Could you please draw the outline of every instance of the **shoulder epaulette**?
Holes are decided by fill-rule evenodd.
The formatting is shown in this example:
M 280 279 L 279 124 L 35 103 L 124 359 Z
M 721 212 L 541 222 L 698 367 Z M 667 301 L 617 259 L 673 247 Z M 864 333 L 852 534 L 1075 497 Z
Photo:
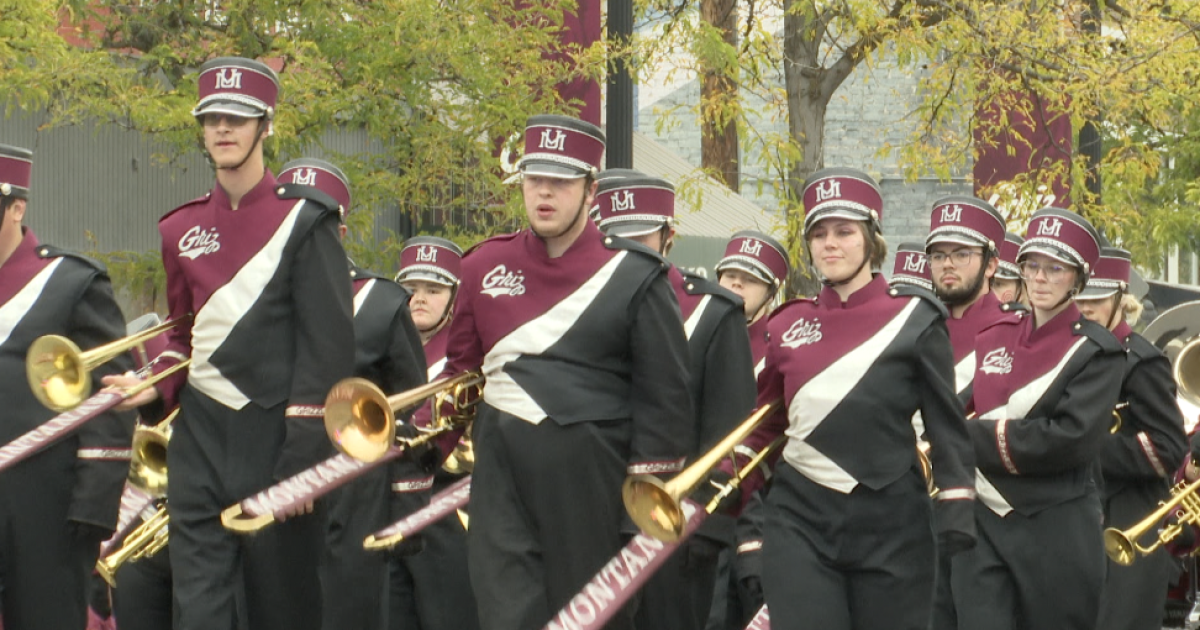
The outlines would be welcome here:
M 887 290 L 889 295 L 894 298 L 913 297 L 918 297 L 924 300 L 932 306 L 944 318 L 949 318 L 949 312 L 944 303 L 936 297 L 933 292 L 916 285 L 907 283 L 898 283 Z
M 1030 316 L 1028 311 L 1013 309 L 1005 312 L 993 320 L 983 325 L 979 332 L 986 331 L 998 326 L 1007 326 L 1020 324 L 1026 317 Z
M 275 192 L 278 198 L 287 200 L 294 199 L 305 199 L 314 202 L 324 210 L 329 212 L 338 213 L 341 205 L 331 196 L 313 186 L 285 183 L 279 183 L 275 188 Z
M 1125 342 L 1125 344 L 1129 352 L 1140 360 L 1147 360 L 1165 356 L 1161 351 L 1141 335 L 1136 333 L 1131 333 Z
M 684 286 L 685 291 L 690 295 L 709 295 L 721 298 L 728 301 L 734 305 L 740 306 L 744 303 L 741 297 L 717 283 L 697 274 L 687 271 L 680 270 L 686 282 Z
M 1024 304 L 1024 303 L 1016 301 L 1001 303 L 1000 309 L 1005 312 L 1029 312 L 1029 307 Z
M 385 280 L 392 283 L 391 279 L 364 268 L 353 265 L 350 266 L 350 275 L 353 280 L 368 279 L 372 279 Z
M 520 231 L 493 236 L 483 240 L 473 245 L 464 252 L 464 257 L 489 244 L 510 241 L 516 238 L 523 232 Z
M 1124 348 L 1114 334 L 1105 327 L 1081 316 L 1072 326 L 1073 334 L 1086 336 L 1100 346 L 1101 350 L 1105 352 L 1123 352 Z
M 186 202 L 164 214 L 159 220 L 160 222 L 177 212 L 191 206 L 201 204 L 207 202 L 211 196 L 211 192 Z
M 106 266 L 101 262 L 95 259 L 76 252 L 55 247 L 56 246 L 42 244 L 37 247 L 36 253 L 38 257 L 43 259 L 50 258 L 68 257 L 82 262 L 102 273 L 107 273 Z
M 634 240 L 615 236 L 603 236 L 603 243 L 606 248 L 614 250 L 622 250 L 634 252 L 652 257 L 665 266 L 670 264 L 660 253 Z

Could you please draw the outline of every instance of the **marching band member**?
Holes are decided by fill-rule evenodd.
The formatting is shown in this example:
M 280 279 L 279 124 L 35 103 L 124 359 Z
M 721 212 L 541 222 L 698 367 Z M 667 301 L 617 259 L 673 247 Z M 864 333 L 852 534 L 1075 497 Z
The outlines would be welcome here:
M 88 584 L 102 541 L 110 537 L 116 525 L 119 503 L 128 466 L 133 414 L 109 412 L 88 421 L 77 432 L 0 473 L 0 619 L 5 630 L 83 628 L 87 622 Z M 0 144 L 0 371 L 5 377 L 0 402 L 6 413 L 0 438 L 6 444 L 58 415 L 42 405 L 31 391 L 26 373 L 26 353 L 36 338 L 49 334 L 63 335 L 86 350 L 124 337 L 124 320 L 105 268 L 94 260 L 38 242 L 32 230 L 22 226 L 30 194 L 32 151 Z M 120 373 L 132 367 L 130 357 L 122 356 L 95 369 L 94 375 Z
M 248 539 L 225 530 L 219 518 L 223 508 L 323 460 L 333 452 L 322 423 L 324 398 L 335 382 L 353 372 L 355 347 L 349 267 L 338 237 L 339 209 L 311 187 L 279 183 L 264 166 L 262 142 L 270 135 L 279 83 L 274 71 L 256 60 L 223 56 L 201 65 L 198 103 L 193 112 L 203 132 L 204 145 L 216 169 L 216 185 L 210 193 L 165 215 L 159 222 L 171 318 L 193 314 L 192 324 L 171 330 L 169 347 L 156 362 L 156 371 L 191 357 L 187 378 L 170 378 L 130 400 L 129 404 L 178 403 L 181 411 L 167 450 L 171 477 L 169 513 L 178 630 L 219 630 L 235 627 L 235 595 L 244 595 L 246 617 L 251 628 L 296 630 L 321 626 L 318 562 L 323 540 L 323 519 L 300 515 Z M 131 376 L 114 383 L 137 382 Z
M 1047 207 L 1034 213 L 1018 256 L 1032 313 L 1014 312 L 982 331 L 976 340 L 977 365 L 970 406 L 979 416 L 968 421 L 979 469 L 976 514 L 979 538 L 976 548 L 953 559 L 951 579 L 959 627 L 966 629 L 1082 630 L 1095 628 L 1104 573 L 1104 559 L 1098 498 L 1091 471 L 1106 439 L 1126 360 L 1119 343 L 1107 329 L 1082 317 L 1071 299 L 1084 287 L 1100 253 L 1097 233 L 1085 219 L 1067 210 Z
M 330 630 L 382 630 L 386 625 L 388 578 L 387 556 L 363 549 L 363 538 L 391 522 L 396 511 L 390 509 L 389 470 L 380 466 L 335 492 L 328 500 L 328 522 L 320 571 L 321 576 L 323 628 Z M 418 333 L 409 314 L 408 292 L 394 282 L 349 263 L 354 301 L 355 361 L 354 376 L 366 379 L 388 394 L 409 390 L 426 382 L 425 361 Z M 343 239 L 347 231 L 344 221 L 352 208 L 349 180 L 339 167 L 321 159 L 303 158 L 284 164 L 276 181 L 313 187 L 331 198 L 325 202 L 338 208 L 342 223 L 338 229 Z M 433 479 L 415 461 L 405 458 L 395 464 L 403 476 L 398 510 L 403 516 L 423 506 Z
M 759 378 L 759 406 L 782 397 L 787 409 L 773 415 L 742 445 L 756 452 L 783 432 L 789 437 L 764 504 L 763 586 L 773 628 L 875 629 L 883 627 L 919 630 L 928 628 L 934 587 L 935 544 L 961 549 L 974 543 L 973 521 L 948 514 L 971 511 L 973 459 L 960 405 L 953 388 L 953 365 L 943 306 L 922 289 L 889 285 L 876 271 L 887 254 L 880 228 L 881 192 L 868 175 L 849 168 L 830 168 L 813 173 L 804 186 L 805 219 L 803 231 L 810 257 L 826 286 L 816 298 L 789 302 L 771 314 L 766 366 Z M 936 518 L 917 457 L 911 418 L 920 409 L 932 449 L 933 471 L 940 489 Z
M 914 285 L 931 292 L 934 290 L 932 277 L 923 243 L 906 242 L 898 245 L 893 270 L 889 283 L 894 287 L 897 283 Z
M 666 274 L 679 304 L 688 341 L 690 393 L 695 420 L 690 436 L 694 449 L 691 456 L 702 454 L 722 439 L 752 410 L 755 394 L 752 358 L 743 301 L 727 289 L 671 265 Z M 636 616 L 636 627 L 687 630 L 705 627 L 714 595 L 718 551 L 733 545 L 735 520 L 725 513 L 709 517 L 643 588 Z M 607 235 L 636 241 L 665 257 L 674 243 L 674 186 L 665 180 L 630 170 L 610 178 L 611 170 L 600 174 L 596 201 L 599 208 L 599 228 Z
M 669 266 L 661 257 L 628 240 L 604 237 L 587 215 L 597 186 L 594 181 L 604 148 L 604 134 L 594 125 L 564 116 L 542 115 L 529 118 L 519 172 L 529 229 L 483 241 L 463 258 L 461 283 L 448 343 L 446 375 L 480 368 L 487 381 L 474 425 L 475 456 L 468 549 L 470 574 L 482 629 L 515 630 L 539 629 L 623 546 L 621 485 L 628 474 L 678 472 L 691 445 L 692 421 L 688 389 L 687 344 L 679 308 L 666 276 Z M 609 628 L 632 628 L 632 611 L 625 609 L 610 623 Z
M 771 306 L 779 295 L 783 283 L 790 275 L 790 266 L 786 249 L 773 237 L 755 230 L 743 230 L 733 235 L 716 267 L 718 282 L 743 299 L 750 340 L 755 380 L 764 368 L 768 339 L 767 328 Z M 762 542 L 762 495 L 765 488 L 749 499 L 738 518 L 735 532 L 736 546 L 727 579 L 719 580 L 724 571 L 718 571 L 717 595 L 714 599 L 714 608 L 709 627 L 742 629 L 763 605 L 761 556 Z M 726 605 L 720 608 L 718 598 L 723 591 Z
M 1173 473 L 1181 466 L 1188 448 L 1169 360 L 1152 344 L 1129 327 L 1141 310 L 1140 302 L 1128 292 L 1131 264 L 1129 252 L 1116 248 L 1103 248 L 1093 276 L 1074 301 L 1084 317 L 1111 330 L 1125 349 L 1128 358 L 1117 413 L 1121 419 L 1120 426 L 1104 441 L 1099 460 L 1103 483 L 1102 494 L 1105 526 L 1123 530 L 1138 522 L 1168 496 Z M 1161 625 L 1172 565 L 1167 549 L 1160 549 L 1127 567 L 1108 560 L 1098 626 L 1102 630 L 1157 630 Z
M 992 281 L 992 291 L 1002 303 L 1026 303 L 1026 298 L 1020 269 L 1016 263 L 1017 255 L 1024 240 L 1020 235 L 1006 231 L 1004 241 L 1000 247 L 999 262 Z
M 1005 235 L 1005 223 L 998 211 L 987 202 L 973 197 L 951 196 L 934 202 L 931 214 L 931 231 L 925 242 L 935 293 L 951 313 L 946 322 L 955 361 L 955 390 L 964 402 L 970 398 L 970 388 L 976 370 L 977 356 L 975 345 L 977 333 L 1003 317 L 1011 309 L 992 294 L 990 285 L 999 266 L 999 251 Z M 957 626 L 951 589 L 951 557 L 940 556 L 933 628 L 937 630 L 954 630 Z M 962 517 L 973 520 L 973 514 L 967 512 Z
M 466 531 L 460 518 L 445 518 L 426 527 L 417 537 L 421 542 L 421 553 L 404 555 L 390 560 L 391 583 L 389 627 L 395 630 L 470 630 L 480 627 L 467 568 Z M 395 280 L 411 292 L 410 309 L 428 360 L 428 378 L 434 379 L 444 370 L 449 327 L 459 283 L 462 250 L 451 241 L 439 237 L 417 236 L 406 241 L 400 255 L 401 266 Z M 459 480 L 463 476 L 439 468 L 434 474 L 432 493 L 437 493 Z M 398 478 L 393 481 L 396 488 L 406 488 L 405 480 Z M 393 520 L 406 516 L 393 508 Z

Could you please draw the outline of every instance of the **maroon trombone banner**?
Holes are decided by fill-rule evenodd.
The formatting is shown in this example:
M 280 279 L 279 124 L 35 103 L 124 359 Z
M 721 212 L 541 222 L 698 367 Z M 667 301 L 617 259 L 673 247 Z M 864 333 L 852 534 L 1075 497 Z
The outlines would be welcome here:
M 381 540 L 400 535 L 401 539 L 408 538 L 449 514 L 465 506 L 469 501 L 471 482 L 471 477 L 467 476 L 441 491 L 431 498 L 428 505 L 382 529 L 372 534 L 370 538 Z
M 770 630 L 770 620 L 767 606 L 764 604 L 758 611 L 745 628 L 745 630 Z
M 132 531 L 136 523 L 140 523 L 142 519 L 147 518 L 150 514 L 145 514 L 146 510 L 154 505 L 155 501 L 149 494 L 127 482 L 125 486 L 121 497 L 117 525 L 114 534 L 106 541 L 102 543 L 99 557 L 103 558 L 109 554 L 124 537 Z
M 126 398 L 124 392 L 113 390 L 101 390 L 71 410 L 64 412 L 29 431 L 0 448 L 0 470 L 4 470 L 42 450 L 78 428 L 90 419 L 115 407 Z
M 676 542 L 666 543 L 639 533 L 615 556 L 554 616 L 544 630 L 600 630 L 650 578 L 679 546 L 693 533 L 708 516 L 707 512 L 690 500 L 684 499 L 683 510 L 687 520 L 683 534 Z

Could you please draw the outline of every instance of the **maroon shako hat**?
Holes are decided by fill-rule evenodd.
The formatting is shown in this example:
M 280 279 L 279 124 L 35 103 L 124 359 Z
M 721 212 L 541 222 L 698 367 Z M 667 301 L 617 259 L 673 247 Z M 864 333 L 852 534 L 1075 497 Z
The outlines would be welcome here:
M 350 211 L 351 205 L 351 195 L 348 178 L 340 168 L 324 160 L 313 158 L 299 158 L 285 164 L 276 179 L 280 183 L 301 185 L 315 187 L 333 198 L 339 205 L 339 212 L 343 220 Z
M 277 74 L 268 66 L 256 60 L 239 57 L 219 57 L 206 62 L 201 66 L 198 81 L 199 102 L 191 113 L 196 117 L 210 113 L 221 113 L 246 118 L 264 117 L 269 120 L 273 119 L 280 86 Z
M 980 199 L 968 196 L 950 196 L 934 202 L 931 217 L 931 231 L 926 240 L 926 251 L 932 246 L 939 243 L 948 243 L 983 247 L 985 252 L 989 251 L 996 255 L 1005 235 L 1005 222 L 1000 213 L 990 204 Z
M 1024 242 L 1024 238 L 1018 234 L 1006 231 L 1003 243 L 1000 245 L 999 264 L 995 274 L 995 278 L 1011 280 L 1021 280 L 1021 272 L 1017 263 L 1017 259 L 1020 248 Z
M 838 167 L 819 170 L 808 177 L 804 185 L 803 200 L 805 211 L 803 233 L 806 237 L 814 224 L 825 218 L 840 218 L 869 222 L 877 227 L 882 216 L 882 194 L 876 182 L 867 174 L 855 169 Z
M 919 286 L 933 292 L 933 285 L 932 278 L 924 246 L 920 243 L 906 242 L 899 245 L 896 253 L 892 276 L 889 281 L 893 285 L 899 283 Z
M 429 236 L 417 236 L 406 241 L 401 252 L 401 267 L 395 278 L 396 282 L 401 283 L 412 280 L 426 281 L 453 287 L 458 285 L 463 251 L 458 245 L 444 238 Z
M 754 230 L 743 230 L 734 234 L 727 245 L 723 257 L 715 267 L 718 278 L 723 271 L 730 269 L 738 269 L 753 275 L 770 286 L 777 287 L 789 277 L 790 267 L 785 248 L 774 238 L 762 232 Z
M 1085 218 L 1071 211 L 1059 208 L 1047 207 L 1035 212 L 1031 218 L 1026 233 L 1025 240 L 1018 253 L 1018 263 L 1030 253 L 1039 253 L 1079 268 L 1085 278 L 1090 275 L 1100 255 L 1099 236 L 1095 229 Z
M 525 133 L 524 154 L 517 165 L 521 174 L 566 179 L 577 179 L 590 175 L 595 176 L 600 170 L 605 148 L 605 135 L 599 127 L 585 121 L 563 115 L 536 115 L 528 118 Z
M 0 144 L 0 197 L 11 197 L 28 200 L 31 180 L 32 162 L 32 151 L 19 147 L 4 144 Z
M 1092 277 L 1088 279 L 1087 286 L 1078 294 L 1077 299 L 1099 299 L 1109 297 L 1119 292 L 1125 292 L 1128 288 L 1131 275 L 1131 253 L 1123 249 L 1112 247 L 1103 247 L 1098 261 L 1095 266 Z
M 602 172 L 599 176 L 595 202 L 597 211 L 596 218 L 599 228 L 607 235 L 626 237 L 643 236 L 673 225 L 675 192 L 673 184 L 664 179 L 621 168 L 619 173 Z

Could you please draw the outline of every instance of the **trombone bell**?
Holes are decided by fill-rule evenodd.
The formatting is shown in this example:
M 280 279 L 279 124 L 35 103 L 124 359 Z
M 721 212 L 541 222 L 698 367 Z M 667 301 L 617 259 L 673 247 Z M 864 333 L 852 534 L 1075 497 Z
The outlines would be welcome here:
M 346 455 L 362 461 L 376 461 L 385 454 L 395 439 L 395 417 L 386 395 L 374 384 L 362 378 L 350 378 L 339 382 L 331 391 L 326 400 L 326 430 L 331 441 Z
M 642 531 L 653 538 L 666 542 L 674 542 L 682 536 L 687 520 L 684 514 L 677 487 L 669 487 L 672 482 L 665 482 L 651 475 L 639 475 L 625 479 L 622 489 L 622 495 L 627 512 L 631 515 L 640 515 L 634 519 Z
M 78 405 L 91 395 L 90 369 L 84 364 L 85 354 L 68 338 L 56 335 L 48 335 L 36 339 L 29 348 L 26 366 L 27 377 L 35 397 L 46 407 L 56 411 L 66 411 Z

